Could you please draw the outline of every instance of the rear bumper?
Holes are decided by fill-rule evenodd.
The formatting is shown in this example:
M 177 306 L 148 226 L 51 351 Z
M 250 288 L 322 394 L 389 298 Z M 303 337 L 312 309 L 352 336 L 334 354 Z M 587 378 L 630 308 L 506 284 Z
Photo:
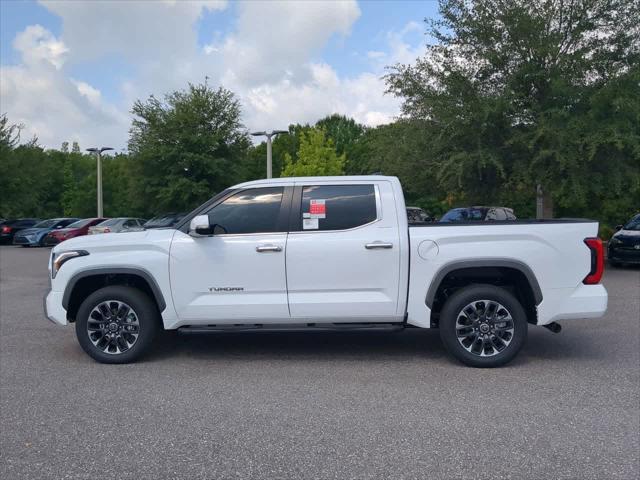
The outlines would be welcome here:
M 66 312 L 62 305 L 63 292 L 59 292 L 51 290 L 44 295 L 43 304 L 44 314 L 47 319 L 59 325 L 67 325 L 68 323 Z
M 574 289 L 555 289 L 544 292 L 544 298 L 542 302 L 538 307 L 538 324 L 543 325 L 560 320 L 574 319 L 597 318 L 602 317 L 605 313 L 607 309 L 608 299 L 608 295 L 604 286 L 600 284 L 596 285 L 584 285 L 582 284 Z

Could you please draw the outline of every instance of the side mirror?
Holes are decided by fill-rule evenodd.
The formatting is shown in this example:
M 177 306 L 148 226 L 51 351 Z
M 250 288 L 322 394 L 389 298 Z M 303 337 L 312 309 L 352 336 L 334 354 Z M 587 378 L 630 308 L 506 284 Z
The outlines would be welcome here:
M 198 215 L 191 220 L 189 230 L 189 235 L 196 237 L 226 234 L 227 230 L 222 226 L 218 224 L 211 224 L 210 220 L 208 215 Z
M 615 230 L 618 231 L 622 229 L 623 227 L 623 225 L 616 225 Z
M 208 215 L 198 215 L 190 221 L 189 231 L 189 235 L 196 237 L 203 236 L 207 236 L 213 233 L 209 223 L 209 219 Z

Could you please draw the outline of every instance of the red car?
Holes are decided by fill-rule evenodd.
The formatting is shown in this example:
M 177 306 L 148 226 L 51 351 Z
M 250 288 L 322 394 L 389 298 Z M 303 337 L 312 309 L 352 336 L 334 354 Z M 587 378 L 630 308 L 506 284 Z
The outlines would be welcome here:
M 54 230 L 47 234 L 44 240 L 44 245 L 50 246 L 55 245 L 65 240 L 80 236 L 87 235 L 89 227 L 96 225 L 108 219 L 106 218 L 85 218 L 77 221 L 67 226 L 66 228 Z

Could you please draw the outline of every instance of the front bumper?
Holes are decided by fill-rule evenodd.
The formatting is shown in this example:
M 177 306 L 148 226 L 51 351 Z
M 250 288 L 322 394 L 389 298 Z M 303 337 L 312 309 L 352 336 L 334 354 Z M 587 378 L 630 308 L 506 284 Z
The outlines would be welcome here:
M 47 319 L 59 325 L 67 325 L 68 323 L 66 311 L 62 305 L 63 292 L 59 292 L 51 290 L 45 294 L 43 301 L 44 314 Z
M 31 245 L 29 246 L 38 245 L 39 240 L 37 237 L 15 236 L 14 236 L 13 240 L 13 244 L 16 245 Z
M 56 237 L 55 237 L 48 235 L 45 237 L 43 242 L 45 246 L 53 246 L 58 244 L 62 241 Z
M 608 259 L 615 262 L 624 263 L 640 264 L 640 248 L 636 248 L 639 244 L 635 246 L 614 246 L 610 245 L 608 248 Z

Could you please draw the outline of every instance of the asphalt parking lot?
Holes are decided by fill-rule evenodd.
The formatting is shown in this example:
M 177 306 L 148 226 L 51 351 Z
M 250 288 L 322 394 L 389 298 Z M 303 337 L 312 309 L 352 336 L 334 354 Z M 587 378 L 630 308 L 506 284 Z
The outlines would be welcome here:
M 313 478 L 622 479 L 638 479 L 640 463 L 640 269 L 607 270 L 604 282 L 610 294 L 609 312 L 604 319 L 566 321 L 558 336 L 538 327 L 531 328 L 527 347 L 510 366 L 493 370 L 476 370 L 459 365 L 445 355 L 436 331 L 408 331 L 400 333 L 262 334 L 191 336 L 164 334 L 146 360 L 132 365 L 112 366 L 97 364 L 78 347 L 73 328 L 56 326 L 42 317 L 42 297 L 48 285 L 46 266 L 49 249 L 0 248 L 0 334 L 1 478 L 9 479 Z

